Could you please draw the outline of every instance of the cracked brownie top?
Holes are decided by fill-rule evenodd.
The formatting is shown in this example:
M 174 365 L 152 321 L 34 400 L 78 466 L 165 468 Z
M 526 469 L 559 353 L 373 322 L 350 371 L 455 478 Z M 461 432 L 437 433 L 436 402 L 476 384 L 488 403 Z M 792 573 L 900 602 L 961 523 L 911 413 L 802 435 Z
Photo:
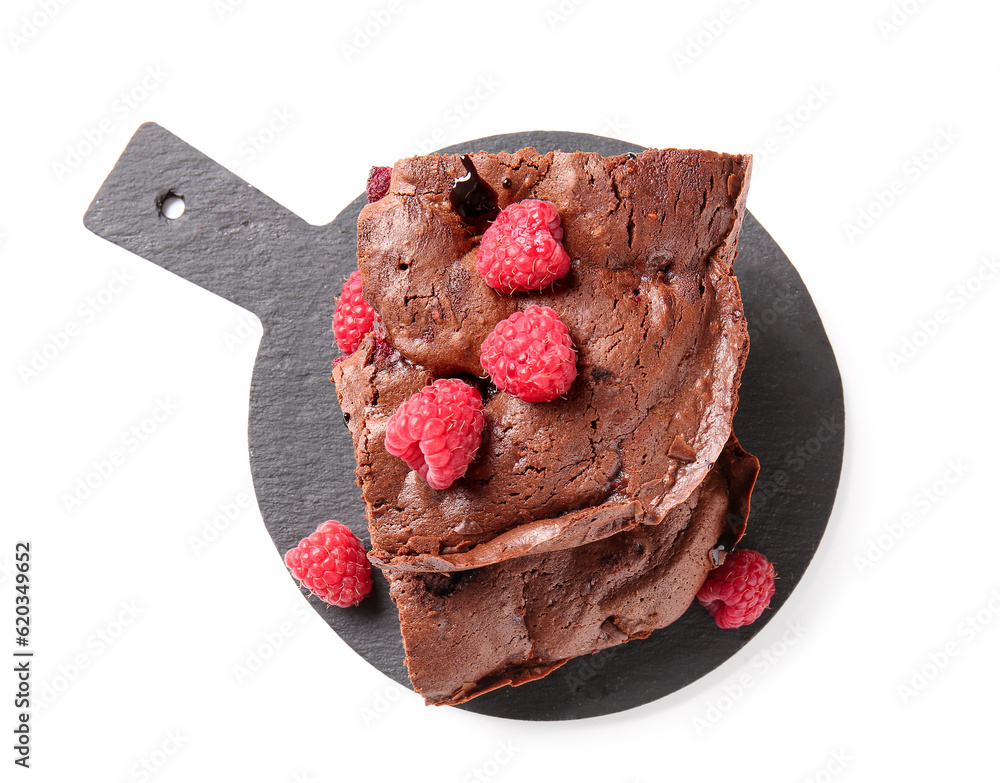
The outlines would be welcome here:
M 423 156 L 397 162 L 385 197 L 363 208 L 358 227 L 358 258 L 365 298 L 381 316 L 382 326 L 333 369 L 338 395 L 354 439 L 358 478 L 367 507 L 375 563 L 394 569 L 450 571 L 474 568 L 523 555 L 579 546 L 640 524 L 659 524 L 673 507 L 685 501 L 706 475 L 728 440 L 749 339 L 733 268 L 751 158 L 690 150 L 656 150 L 607 158 L 591 153 L 539 153 L 529 148 L 513 153 L 471 155 L 477 174 L 496 192 L 498 209 L 528 198 L 549 200 L 559 209 L 570 272 L 544 291 L 501 295 L 476 273 L 476 249 L 483 227 L 462 219 L 451 203 L 452 185 L 467 172 L 459 156 Z M 445 490 L 433 490 L 383 447 L 386 420 L 404 400 L 428 383 L 442 377 L 461 377 L 481 389 L 486 416 L 482 445 L 464 477 Z M 491 387 L 479 362 L 480 346 L 497 323 L 532 304 L 553 308 L 567 326 L 578 353 L 578 377 L 567 395 L 550 402 L 530 403 Z

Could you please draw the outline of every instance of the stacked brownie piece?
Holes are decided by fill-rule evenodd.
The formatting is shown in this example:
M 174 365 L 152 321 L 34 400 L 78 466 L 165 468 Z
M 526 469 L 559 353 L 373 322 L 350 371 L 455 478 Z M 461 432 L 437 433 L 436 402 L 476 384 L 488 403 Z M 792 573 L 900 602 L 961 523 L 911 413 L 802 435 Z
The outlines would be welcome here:
M 387 576 L 398 611 L 411 681 L 430 704 L 455 704 L 505 684 L 519 684 L 543 676 L 569 659 L 643 636 L 673 621 L 687 609 L 709 571 L 742 534 L 757 465 L 731 435 L 740 378 L 750 344 L 733 267 L 750 169 L 750 157 L 691 150 L 653 150 L 615 157 L 525 149 L 512 153 L 414 157 L 395 164 L 386 196 L 364 207 L 358 224 L 358 260 L 366 298 L 381 318 L 354 353 L 333 368 L 338 397 L 351 432 L 372 542 L 370 558 Z M 464 476 L 442 491 L 434 489 L 384 448 L 386 422 L 399 406 L 422 388 L 440 378 L 460 378 L 481 391 L 486 421 L 481 446 Z M 480 347 L 497 323 L 532 304 L 554 309 L 568 328 L 577 353 L 577 377 L 567 394 L 549 402 L 530 403 L 492 387 L 480 364 Z M 545 290 L 504 294 L 492 289 L 476 271 L 476 250 L 492 213 L 524 199 L 546 200 L 558 208 L 571 271 Z

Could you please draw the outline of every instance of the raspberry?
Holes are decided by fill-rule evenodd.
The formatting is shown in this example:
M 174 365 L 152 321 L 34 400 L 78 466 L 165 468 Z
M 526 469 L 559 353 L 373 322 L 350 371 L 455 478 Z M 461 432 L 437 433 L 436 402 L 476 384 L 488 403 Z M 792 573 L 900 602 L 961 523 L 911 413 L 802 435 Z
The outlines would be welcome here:
M 712 615 L 720 628 L 735 628 L 753 623 L 768 606 L 775 591 L 775 569 L 763 554 L 750 550 L 737 550 L 729 555 L 721 566 L 712 570 L 697 595 L 698 600 Z
M 576 357 L 568 330 L 555 311 L 550 308 L 532 305 L 500 322 L 482 344 L 480 362 L 498 388 L 529 402 L 542 402 L 552 400 L 568 391 L 577 375 Z
M 387 194 L 390 182 L 392 169 L 391 167 L 372 166 L 370 170 L 368 177 L 366 188 L 366 195 L 368 203 L 376 202 Z
M 387 422 L 385 444 L 387 451 L 403 460 L 434 489 L 446 489 L 457 479 L 464 475 L 480 446 L 485 417 L 481 399 L 477 390 L 459 379 L 439 379 L 421 390 L 400 406 Z
M 359 270 L 355 270 L 344 284 L 333 317 L 333 329 L 338 347 L 346 353 L 352 353 L 357 347 L 364 335 L 371 329 L 375 316 L 374 309 L 363 299 L 362 290 L 361 274 Z
M 507 294 L 517 291 L 540 290 L 566 274 L 570 267 L 570 259 L 562 245 L 563 231 L 555 205 L 547 201 L 528 199 L 510 205 L 501 212 L 491 226 L 487 229 L 477 250 L 477 271 L 492 288 Z
M 347 607 L 358 604 L 371 590 L 371 567 L 362 544 L 352 531 L 335 519 L 321 524 L 315 532 L 300 541 L 299 545 L 285 554 L 285 562 L 294 577 L 320 599 L 334 606 Z

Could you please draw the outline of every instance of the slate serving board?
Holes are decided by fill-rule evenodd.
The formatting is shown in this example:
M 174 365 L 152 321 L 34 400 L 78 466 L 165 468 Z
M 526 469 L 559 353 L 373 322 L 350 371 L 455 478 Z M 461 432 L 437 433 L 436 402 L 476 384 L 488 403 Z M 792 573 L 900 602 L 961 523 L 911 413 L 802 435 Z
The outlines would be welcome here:
M 365 196 L 356 197 L 330 224 L 312 226 L 158 125 L 149 122 L 138 129 L 86 213 L 84 223 L 92 232 L 257 314 L 264 328 L 250 389 L 249 442 L 252 476 L 262 517 L 276 547 L 275 568 L 285 568 L 280 557 L 325 519 L 338 518 L 368 542 L 364 508 L 353 474 L 353 450 L 329 375 L 333 356 L 331 315 L 341 284 L 356 266 L 356 222 Z M 808 291 L 789 260 L 754 217 L 747 213 L 741 235 L 737 272 L 752 336 L 735 429 L 743 445 L 763 464 L 743 545 L 764 552 L 776 565 L 779 577 L 771 609 L 754 625 L 730 632 L 717 629 L 707 612 L 695 603 L 679 621 L 647 638 L 572 661 L 543 680 L 486 694 L 459 708 L 489 715 L 528 720 L 564 720 L 609 714 L 653 701 L 692 683 L 733 656 L 777 615 L 819 546 L 835 499 L 843 457 L 844 415 L 842 386 L 836 360 Z M 310 596 L 313 607 L 354 650 L 393 680 L 409 687 L 396 612 L 388 596 L 388 584 L 375 570 L 373 592 L 357 609 L 337 610 Z M 539 150 L 582 150 L 608 155 L 642 151 L 640 146 L 590 134 L 534 131 L 478 139 L 447 148 L 444 152 L 513 151 L 530 145 Z M 163 203 L 171 194 L 183 198 L 185 211 L 177 220 L 163 215 Z

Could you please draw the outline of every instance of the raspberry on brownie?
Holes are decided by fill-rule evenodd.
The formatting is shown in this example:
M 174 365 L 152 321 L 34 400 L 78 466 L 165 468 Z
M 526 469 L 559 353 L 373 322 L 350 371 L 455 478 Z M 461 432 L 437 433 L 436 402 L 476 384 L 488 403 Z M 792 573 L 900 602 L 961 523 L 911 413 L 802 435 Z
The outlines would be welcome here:
M 484 421 L 481 398 L 475 389 L 458 379 L 440 379 L 420 390 L 399 408 L 389 419 L 386 426 L 385 448 L 388 452 L 400 458 L 434 489 L 446 489 L 463 475 L 479 448 Z
M 749 339 L 732 265 L 745 204 L 751 158 L 694 150 L 648 150 L 632 157 L 558 152 L 541 155 L 527 148 L 513 153 L 418 157 L 396 162 L 386 195 L 362 209 L 358 230 L 358 258 L 365 298 L 382 318 L 385 345 L 378 350 L 372 334 L 332 373 L 354 439 L 358 479 L 368 511 L 373 563 L 394 570 L 446 572 L 480 567 L 519 556 L 576 547 L 643 524 L 657 525 L 703 481 L 728 440 Z M 565 395 L 544 403 L 530 402 L 480 383 L 486 421 L 477 458 L 447 490 L 435 490 L 385 450 L 386 421 L 402 403 L 426 385 L 442 378 L 485 379 L 481 348 L 498 323 L 533 306 L 557 311 L 577 352 L 576 377 Z M 450 199 L 455 180 L 476 174 L 495 195 L 499 211 L 530 198 L 554 204 L 563 234 L 561 243 L 572 263 L 569 272 L 543 291 L 500 293 L 477 272 L 477 253 L 486 227 L 460 214 Z
M 341 291 L 341 295 L 337 302 L 333 318 L 333 329 L 338 347 L 346 354 L 354 352 L 364 335 L 371 330 L 374 320 L 374 312 L 369 304 L 363 299 L 361 275 L 359 270 L 355 270 L 344 284 Z
M 576 357 L 567 328 L 553 309 L 533 305 L 500 322 L 483 343 L 480 360 L 482 366 L 498 389 L 508 392 L 528 402 L 546 402 L 566 394 L 577 375 Z
M 373 166 L 370 170 L 368 177 L 366 188 L 366 200 L 370 203 L 377 201 L 383 197 L 387 193 L 391 176 L 391 167 L 381 166 Z
M 518 291 L 541 290 L 566 274 L 570 268 L 570 259 L 561 243 L 563 233 L 558 212 L 553 203 L 534 199 L 528 199 L 510 205 L 501 212 L 485 232 L 476 254 L 476 269 L 491 287 L 503 293 Z

